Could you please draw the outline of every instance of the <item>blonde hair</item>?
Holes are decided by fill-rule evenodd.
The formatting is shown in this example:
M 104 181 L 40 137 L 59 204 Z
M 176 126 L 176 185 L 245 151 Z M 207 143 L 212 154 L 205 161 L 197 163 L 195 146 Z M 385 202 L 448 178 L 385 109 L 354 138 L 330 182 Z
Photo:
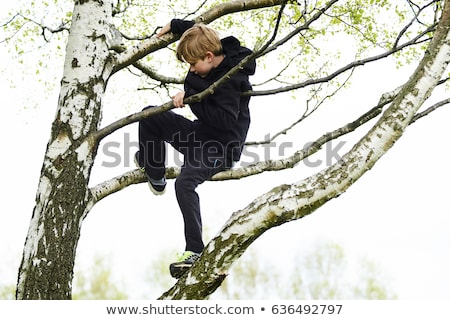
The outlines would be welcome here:
M 200 60 L 204 59 L 208 51 L 212 52 L 216 56 L 221 55 L 223 51 L 219 36 L 216 31 L 202 24 L 195 24 L 195 25 L 183 33 L 177 48 L 176 57 L 177 55 L 178 60 L 192 64 Z

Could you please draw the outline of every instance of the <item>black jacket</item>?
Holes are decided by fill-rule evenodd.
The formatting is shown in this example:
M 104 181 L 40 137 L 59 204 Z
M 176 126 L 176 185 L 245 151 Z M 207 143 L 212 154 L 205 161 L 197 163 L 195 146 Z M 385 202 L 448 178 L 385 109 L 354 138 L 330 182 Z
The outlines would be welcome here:
M 250 123 L 250 115 L 248 106 L 249 102 L 249 96 L 242 97 L 241 93 L 252 89 L 248 76 L 255 74 L 256 62 L 252 60 L 244 66 L 244 68 L 236 73 L 213 93 L 199 102 L 190 104 L 191 109 L 197 118 L 196 124 L 197 126 L 196 131 L 201 139 L 211 139 L 218 140 L 226 146 L 228 158 L 234 161 L 239 160 L 249 127 Z M 188 72 L 185 80 L 184 87 L 186 93 L 185 97 L 189 97 L 206 89 L 213 83 L 222 77 L 228 71 L 239 63 L 243 58 L 252 53 L 250 49 L 241 46 L 239 40 L 231 36 L 223 39 L 221 41 L 225 58 L 218 67 L 213 69 L 204 79 L 192 72 Z M 176 19 L 171 20 L 171 32 L 181 34 L 194 25 L 194 21 L 187 21 Z

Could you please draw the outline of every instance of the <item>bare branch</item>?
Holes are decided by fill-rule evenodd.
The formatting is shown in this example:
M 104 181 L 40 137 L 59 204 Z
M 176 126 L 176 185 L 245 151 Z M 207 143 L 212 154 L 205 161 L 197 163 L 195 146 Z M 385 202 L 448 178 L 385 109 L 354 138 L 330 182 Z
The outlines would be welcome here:
M 2 28 L 6 26 L 16 19 L 16 18 L 21 15 L 18 13 L 17 13 L 14 15 L 8 20 L 5 23 L 1 24 L 0 23 L 0 28 Z
M 27 21 L 21 25 L 13 34 L 9 36 L 4 39 L 0 40 L 0 43 L 6 42 L 12 39 L 15 35 L 19 33 L 22 28 L 28 23 L 30 22 L 28 21 Z M 20 17 L 22 16 L 18 13 L 19 14 L 15 14 L 11 19 L 1 26 L 2 27 L 6 26 L 7 25 L 13 21 L 18 17 Z
M 140 61 L 133 63 L 134 68 L 135 67 L 146 75 L 153 79 L 162 83 L 181 84 L 185 83 L 183 78 L 181 78 L 169 77 L 158 73 L 152 68 Z
M 450 103 L 450 98 L 446 99 L 445 99 L 437 103 L 436 103 L 422 112 L 419 113 L 415 115 L 411 122 L 411 124 L 415 122 L 423 117 L 428 115 L 432 112 Z
M 61 24 L 56 28 L 52 28 L 36 21 L 33 19 L 25 16 L 19 13 L 18 15 L 24 19 L 24 20 L 32 23 L 40 27 L 42 30 L 41 34 L 46 42 L 50 41 L 47 37 L 47 32 L 49 32 L 52 34 L 59 33 L 63 31 L 69 31 L 69 21 L 61 21 Z
M 282 81 L 278 80 L 279 76 L 280 78 L 284 72 L 288 70 L 291 65 L 297 57 L 301 56 L 302 52 L 300 52 L 289 60 L 286 64 L 277 74 L 266 80 L 260 83 L 252 83 L 252 87 L 256 87 L 261 86 L 268 83 L 272 81 L 276 81 L 280 83 L 284 83 Z
M 399 33 L 393 45 L 394 48 L 398 46 L 398 44 L 403 36 L 412 25 L 413 25 L 414 21 L 421 22 L 418 20 L 418 16 L 419 16 L 421 12 L 434 3 L 439 0 L 433 0 L 428 4 L 420 8 L 419 8 L 417 13 L 413 10 L 412 10 L 414 13 L 414 17 Z M 434 28 L 437 24 L 438 23 L 435 23 L 431 26 Z
M 205 5 L 207 1 L 208 0 L 204 0 L 193 12 L 190 12 L 185 15 L 185 19 L 186 18 L 190 16 L 198 13 Z

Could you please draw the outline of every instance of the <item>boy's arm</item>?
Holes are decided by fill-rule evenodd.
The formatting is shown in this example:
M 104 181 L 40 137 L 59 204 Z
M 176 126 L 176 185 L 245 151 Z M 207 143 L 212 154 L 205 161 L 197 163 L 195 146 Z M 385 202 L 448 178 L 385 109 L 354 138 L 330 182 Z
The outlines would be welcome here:
M 171 32 L 175 34 L 181 34 L 193 26 L 194 26 L 195 22 L 193 21 L 177 19 L 173 19 L 168 23 L 157 33 L 157 37 L 160 37 L 165 34 L 169 32 Z
M 176 19 L 172 19 L 170 23 L 171 29 L 172 32 L 176 34 L 182 34 L 187 30 L 195 25 L 195 21 Z
M 176 94 L 176 95 L 171 97 L 173 101 L 175 107 L 180 108 L 185 107 L 184 100 L 185 95 L 185 91 L 181 91 Z

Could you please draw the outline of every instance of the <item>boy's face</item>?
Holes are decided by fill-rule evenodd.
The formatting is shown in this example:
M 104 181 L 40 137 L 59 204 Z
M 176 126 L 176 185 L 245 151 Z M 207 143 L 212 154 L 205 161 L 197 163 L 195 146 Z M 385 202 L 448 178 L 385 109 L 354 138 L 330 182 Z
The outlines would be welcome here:
M 200 59 L 193 63 L 190 63 L 190 72 L 192 72 L 196 74 L 202 78 L 206 77 L 213 68 L 214 67 L 213 60 L 213 56 L 210 55 L 212 54 L 207 54 L 204 59 Z

